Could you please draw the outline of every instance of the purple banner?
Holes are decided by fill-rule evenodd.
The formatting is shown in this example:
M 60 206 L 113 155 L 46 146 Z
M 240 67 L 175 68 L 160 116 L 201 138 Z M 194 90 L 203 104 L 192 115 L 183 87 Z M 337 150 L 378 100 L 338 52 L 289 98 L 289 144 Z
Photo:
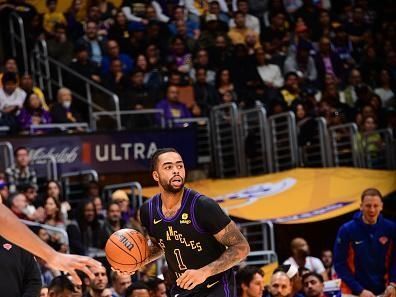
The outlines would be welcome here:
M 29 148 L 31 157 L 38 164 L 42 163 L 45 158 L 52 155 L 57 161 L 59 171 L 62 173 L 87 169 L 93 169 L 102 174 L 107 173 L 128 172 L 145 171 L 149 170 L 151 156 L 157 149 L 167 147 L 172 147 L 178 150 L 181 154 L 187 168 L 192 168 L 196 165 L 197 157 L 196 133 L 194 129 L 176 129 L 172 130 L 138 131 L 124 131 L 107 133 L 91 134 L 54 135 L 7 138 L 6 140 L 12 143 L 14 149 L 20 146 L 25 146 Z

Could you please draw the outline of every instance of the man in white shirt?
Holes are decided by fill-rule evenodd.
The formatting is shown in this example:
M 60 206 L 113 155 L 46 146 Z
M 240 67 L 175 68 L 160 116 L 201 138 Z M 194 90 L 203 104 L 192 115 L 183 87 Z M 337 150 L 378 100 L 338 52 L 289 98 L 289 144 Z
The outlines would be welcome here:
M 2 113 L 15 115 L 22 107 L 26 97 L 26 93 L 21 89 L 17 85 L 18 82 L 16 73 L 10 72 L 6 72 L 3 76 L 1 81 L 3 86 L 0 90 L 0 110 Z
M 310 250 L 308 245 L 305 239 L 301 238 L 296 238 L 291 241 L 291 248 L 292 256 L 287 259 L 283 264 L 287 264 L 296 265 L 300 268 L 305 268 L 311 271 L 311 272 L 315 272 L 323 276 L 324 280 L 328 279 L 325 269 L 320 259 L 313 257 L 309 256 Z
M 263 48 L 261 47 L 257 48 L 255 53 L 256 57 L 257 65 L 257 70 L 258 74 L 262 81 L 267 87 L 274 88 L 279 88 L 283 86 L 284 82 L 283 76 L 282 76 L 280 68 L 277 65 L 273 64 L 268 64 L 266 60 L 266 54 Z
M 253 30 L 255 32 L 259 35 L 260 33 L 260 23 L 258 18 L 248 13 L 249 9 L 248 0 L 238 0 L 237 3 L 237 10 L 243 13 L 245 17 L 245 26 L 249 29 Z M 230 28 L 232 28 L 236 26 L 234 19 L 231 19 L 229 23 Z

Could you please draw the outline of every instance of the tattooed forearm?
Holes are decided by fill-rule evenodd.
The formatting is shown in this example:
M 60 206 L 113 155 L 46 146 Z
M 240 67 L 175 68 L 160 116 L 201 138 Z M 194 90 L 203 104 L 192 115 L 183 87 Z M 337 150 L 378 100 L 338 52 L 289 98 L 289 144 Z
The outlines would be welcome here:
M 202 268 L 205 271 L 211 276 L 222 272 L 234 266 L 247 257 L 248 253 L 250 252 L 250 248 L 248 243 L 237 227 L 234 222 L 230 222 L 222 231 L 215 235 L 215 237 L 219 242 L 228 247 L 222 255 L 218 259 L 213 262 Z

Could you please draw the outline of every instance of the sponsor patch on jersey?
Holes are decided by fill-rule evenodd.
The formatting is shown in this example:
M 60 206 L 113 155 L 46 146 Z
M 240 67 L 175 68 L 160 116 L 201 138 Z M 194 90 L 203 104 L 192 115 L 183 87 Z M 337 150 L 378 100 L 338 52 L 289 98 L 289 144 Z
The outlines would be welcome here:
M 192 221 L 188 219 L 188 213 L 183 213 L 182 215 L 182 219 L 180 220 L 180 224 L 190 224 L 191 222 Z
M 388 241 L 389 240 L 388 237 L 384 236 L 383 236 L 379 238 L 379 242 L 383 245 L 385 245 Z

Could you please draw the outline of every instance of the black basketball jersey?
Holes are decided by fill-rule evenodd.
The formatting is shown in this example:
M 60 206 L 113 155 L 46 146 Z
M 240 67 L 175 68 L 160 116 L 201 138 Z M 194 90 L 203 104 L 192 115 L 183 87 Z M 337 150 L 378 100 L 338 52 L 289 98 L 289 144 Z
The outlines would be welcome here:
M 162 212 L 162 202 L 159 194 L 153 197 L 142 206 L 141 211 L 141 219 L 142 223 L 147 229 L 150 236 L 155 238 L 164 251 L 172 281 L 175 283 L 177 278 L 181 276 L 186 269 L 198 269 L 203 267 L 219 258 L 221 254 L 225 251 L 226 247 L 218 242 L 213 235 L 224 229 L 231 220 L 221 209 L 217 202 L 185 187 L 180 209 L 172 218 L 166 218 Z M 210 288 L 212 284 L 217 282 L 224 278 L 224 273 L 210 277 L 202 284 L 193 290 L 198 292 L 202 289 Z

